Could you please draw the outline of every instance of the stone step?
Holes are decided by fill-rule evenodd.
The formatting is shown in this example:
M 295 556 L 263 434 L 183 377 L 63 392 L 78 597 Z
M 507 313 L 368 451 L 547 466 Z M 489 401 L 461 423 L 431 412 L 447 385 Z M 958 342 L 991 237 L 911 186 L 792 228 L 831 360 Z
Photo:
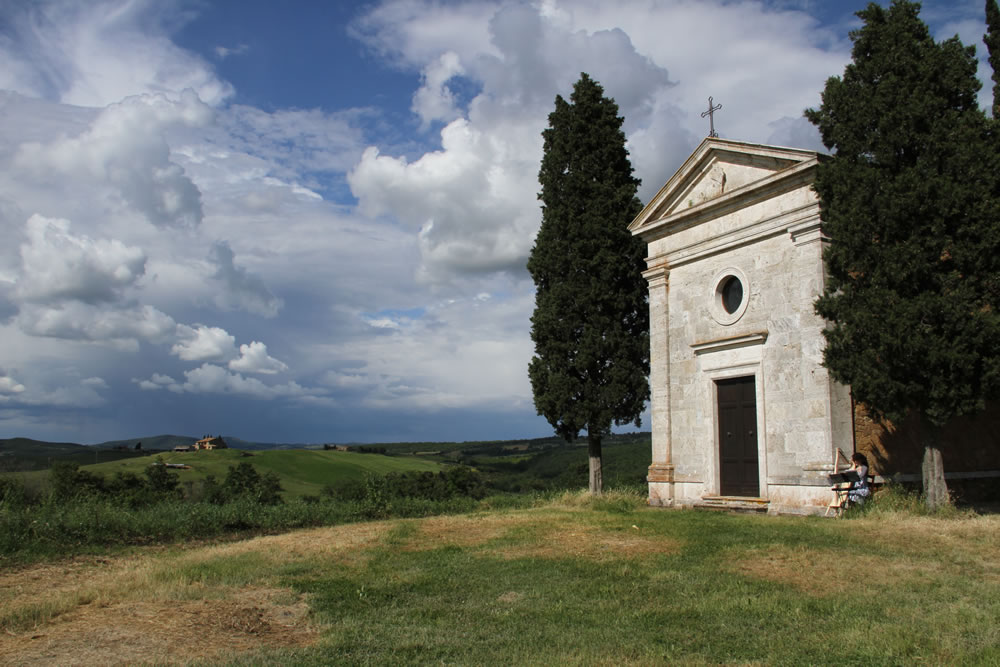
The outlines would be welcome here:
M 737 513 L 754 513 L 767 514 L 770 501 L 764 498 L 750 497 L 715 496 L 705 496 L 693 505 L 695 509 L 711 511 L 721 511 Z

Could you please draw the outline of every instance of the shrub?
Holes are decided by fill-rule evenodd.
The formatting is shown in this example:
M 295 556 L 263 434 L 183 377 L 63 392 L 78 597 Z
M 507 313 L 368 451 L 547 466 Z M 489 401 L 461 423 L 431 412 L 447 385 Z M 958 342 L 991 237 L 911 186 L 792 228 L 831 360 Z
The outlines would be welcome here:
M 113 478 L 107 483 L 106 488 L 108 495 L 117 501 L 133 508 L 145 506 L 155 502 L 155 496 L 150 493 L 150 488 L 146 480 L 136 474 L 128 472 L 117 472 Z
M 230 466 L 227 475 L 218 492 L 211 490 L 216 501 L 221 500 L 227 503 L 239 500 L 247 500 L 266 505 L 273 505 L 283 502 L 280 494 L 283 489 L 280 484 L 280 479 L 276 473 L 270 471 L 261 476 L 251 464 L 244 462 L 234 467 Z
M 442 501 L 460 497 L 465 498 L 482 499 L 486 494 L 486 486 L 482 475 L 474 469 L 464 466 L 454 466 L 440 472 L 419 472 L 391 473 L 381 477 L 371 475 L 362 480 L 348 480 L 336 487 L 326 485 L 322 492 L 324 497 L 342 501 L 365 502 L 370 504 L 383 505 L 391 499 L 420 499 L 436 501 Z
M 0 506 L 19 507 L 29 504 L 30 500 L 29 495 L 23 484 L 19 481 L 5 478 L 0 478 Z
M 145 469 L 145 473 L 150 490 L 155 494 L 160 494 L 166 496 L 180 497 L 181 493 L 179 485 L 179 476 L 169 471 L 166 466 L 161 457 L 157 457 L 156 461 Z
M 59 502 L 64 502 L 75 498 L 99 496 L 106 492 L 104 477 L 79 469 L 79 463 L 68 461 L 56 461 L 50 470 L 51 492 L 52 499 Z

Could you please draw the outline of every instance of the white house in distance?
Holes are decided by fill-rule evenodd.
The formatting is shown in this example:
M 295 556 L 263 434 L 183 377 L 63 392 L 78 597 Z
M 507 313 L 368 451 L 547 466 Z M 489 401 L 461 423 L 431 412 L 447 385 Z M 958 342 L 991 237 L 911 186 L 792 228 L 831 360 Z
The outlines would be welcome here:
M 811 187 L 820 158 L 816 152 L 712 138 L 706 138 L 628 227 L 648 244 L 647 272 L 650 306 L 652 461 L 648 475 L 650 504 L 664 506 L 753 506 L 769 512 L 819 513 L 825 510 L 831 498 L 828 476 L 839 448 L 849 457 L 854 450 L 853 408 L 848 388 L 832 380 L 822 365 L 824 320 L 814 313 L 813 304 L 824 288 L 823 238 L 820 227 L 818 197 Z

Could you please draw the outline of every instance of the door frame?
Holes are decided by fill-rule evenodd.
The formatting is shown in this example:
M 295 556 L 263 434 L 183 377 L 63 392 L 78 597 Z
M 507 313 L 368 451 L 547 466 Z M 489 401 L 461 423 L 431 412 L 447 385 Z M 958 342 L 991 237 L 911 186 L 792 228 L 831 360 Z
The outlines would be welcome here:
M 755 394 L 757 425 L 758 474 L 758 490 L 761 498 L 769 498 L 767 482 L 767 435 L 764 404 L 765 392 L 761 362 L 752 362 L 705 371 L 712 416 L 712 444 L 709 455 L 712 473 L 707 495 L 721 495 L 721 465 L 719 431 L 718 381 L 753 376 L 755 383 Z

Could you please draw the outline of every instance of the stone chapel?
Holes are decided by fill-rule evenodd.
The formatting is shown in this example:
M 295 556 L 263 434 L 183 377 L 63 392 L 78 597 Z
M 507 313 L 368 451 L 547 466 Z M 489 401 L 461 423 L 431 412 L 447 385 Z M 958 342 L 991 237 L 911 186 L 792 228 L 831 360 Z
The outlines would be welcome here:
M 825 510 L 830 500 L 829 474 L 838 448 L 849 457 L 854 450 L 853 406 L 848 388 L 832 380 L 822 365 L 824 320 L 814 313 L 813 304 L 824 288 L 823 237 L 820 225 L 818 197 L 811 186 L 821 157 L 817 152 L 707 137 L 628 227 L 648 244 L 646 277 L 649 283 L 652 462 L 648 475 L 650 504 L 665 506 L 710 504 L 757 507 L 768 512 L 816 513 Z

